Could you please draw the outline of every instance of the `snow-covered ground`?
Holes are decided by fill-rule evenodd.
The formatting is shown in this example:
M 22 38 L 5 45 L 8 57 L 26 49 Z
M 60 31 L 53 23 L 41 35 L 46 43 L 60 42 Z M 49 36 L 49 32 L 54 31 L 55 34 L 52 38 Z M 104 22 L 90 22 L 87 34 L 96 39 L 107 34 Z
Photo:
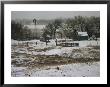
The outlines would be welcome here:
M 50 40 L 50 41 L 47 46 L 45 42 L 41 42 L 40 40 L 36 40 L 24 41 L 20 41 L 12 40 L 11 42 L 12 46 L 21 46 L 22 47 L 18 47 L 16 48 L 14 47 L 14 49 L 12 47 L 12 52 L 26 53 L 27 51 L 27 55 L 29 53 L 30 54 L 39 55 L 37 54 L 42 55 L 63 55 L 65 53 L 69 54 L 70 52 L 71 54 L 72 49 L 76 49 L 83 48 L 87 46 L 97 46 L 98 45 L 99 46 L 100 45 L 100 41 L 74 41 L 75 43 L 78 42 L 79 43 L 79 47 L 66 47 L 56 46 L 55 40 Z M 30 49 L 27 49 L 27 47 L 25 47 L 27 44 L 28 41 L 28 47 Z M 47 50 L 45 51 L 41 51 L 44 49 L 47 48 Z M 36 44 L 37 41 L 37 46 Z
M 81 77 L 88 76 L 100 76 L 100 63 L 98 62 L 88 63 L 90 64 L 84 63 L 74 63 L 66 65 L 58 65 L 42 67 L 36 67 L 29 69 L 28 65 L 27 67 L 27 64 L 33 63 L 33 61 L 37 61 L 38 56 L 40 55 L 47 56 L 56 55 L 62 57 L 64 57 L 69 58 L 67 57 L 76 58 L 89 58 L 91 59 L 95 57 L 99 58 L 100 52 L 99 48 L 97 49 L 92 49 L 92 46 L 100 46 L 100 41 L 73 41 L 79 43 L 79 47 L 68 47 L 56 46 L 55 40 L 50 40 L 50 41 L 47 46 L 46 43 L 39 40 L 21 41 L 12 40 L 11 43 L 12 47 L 11 48 L 11 55 L 12 65 L 11 72 L 12 76 L 18 76 L 16 77 L 27 76 L 40 76 L 38 77 L 47 76 L 56 76 L 54 77 L 61 76 L 74 76 L 78 77 L 83 76 Z M 34 62 L 36 63 L 38 62 Z
M 23 67 L 12 67 L 12 76 L 21 77 L 30 77 L 28 76 L 35 77 L 99 77 L 100 75 L 100 63 L 98 62 L 95 62 L 91 63 L 77 63 L 65 65 L 53 66 L 49 66 L 41 68 L 35 68 L 30 70 L 30 69 Z
M 11 40 L 11 45 L 21 45 L 19 44 L 23 45 L 21 44 L 26 44 L 26 42 L 30 42 L 28 43 L 32 46 L 40 47 L 41 49 L 43 45 L 43 48 L 45 46 L 46 47 L 51 46 L 55 46 L 56 45 L 55 41 L 57 40 L 50 40 L 50 41 L 47 46 L 45 42 L 41 42 L 40 40 L 35 40 L 23 41 Z M 100 41 L 90 40 L 91 41 L 86 40 L 84 41 L 74 41 L 74 43 L 79 43 L 79 47 L 93 46 L 99 45 L 98 46 L 100 45 Z M 37 46 L 36 44 L 37 41 Z M 60 40 L 60 39 L 59 38 L 59 40 Z M 65 40 L 65 39 L 64 38 L 64 40 Z

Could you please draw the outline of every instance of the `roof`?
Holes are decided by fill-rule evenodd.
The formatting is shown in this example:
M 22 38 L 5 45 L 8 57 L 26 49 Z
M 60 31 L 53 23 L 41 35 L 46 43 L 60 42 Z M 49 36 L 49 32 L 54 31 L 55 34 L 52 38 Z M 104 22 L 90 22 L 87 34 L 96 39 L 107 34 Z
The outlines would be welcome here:
M 81 36 L 88 36 L 87 32 L 78 32 L 78 35 Z

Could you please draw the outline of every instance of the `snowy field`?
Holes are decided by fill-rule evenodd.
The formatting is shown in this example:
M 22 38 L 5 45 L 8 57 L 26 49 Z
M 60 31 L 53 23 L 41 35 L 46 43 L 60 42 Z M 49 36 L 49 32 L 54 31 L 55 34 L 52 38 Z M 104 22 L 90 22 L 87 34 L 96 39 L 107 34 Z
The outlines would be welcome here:
M 90 76 L 95 77 L 100 76 L 100 62 L 99 64 L 100 56 L 100 41 L 78 41 L 79 45 L 79 47 L 68 47 L 56 46 L 55 40 L 50 40 L 50 41 L 47 46 L 46 43 L 39 40 L 21 41 L 12 40 L 11 43 L 11 62 L 12 66 L 11 72 L 12 76 L 17 77 L 27 76 L 48 77 L 46 76 L 55 77 L 61 76 L 74 77 L 88 77 Z
M 21 76 L 24 77 L 31 77 L 29 76 L 33 77 L 37 77 L 35 76 L 40 77 L 99 77 L 100 75 L 100 64 L 99 62 L 96 62 L 92 63 L 82 63 L 70 64 L 66 65 L 54 66 L 49 66 L 41 68 L 36 68 L 31 70 L 25 67 L 21 67 L 15 68 L 17 67 L 12 67 L 12 76 L 21 77 Z

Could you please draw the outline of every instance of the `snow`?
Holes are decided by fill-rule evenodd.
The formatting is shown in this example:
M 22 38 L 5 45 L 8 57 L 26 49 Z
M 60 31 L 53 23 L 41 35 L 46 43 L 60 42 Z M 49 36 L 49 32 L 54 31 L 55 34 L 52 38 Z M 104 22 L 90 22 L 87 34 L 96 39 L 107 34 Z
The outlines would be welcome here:
M 72 53 L 72 50 L 76 49 L 85 48 L 90 48 L 86 46 L 97 46 L 98 45 L 99 47 L 100 43 L 99 41 L 74 41 L 74 43 L 79 43 L 79 47 L 66 47 L 56 46 L 55 44 L 55 40 L 51 40 L 49 41 L 51 42 L 47 43 L 49 45 L 45 45 L 47 44 L 45 42 L 41 42 L 40 40 L 36 40 L 24 41 L 20 41 L 12 40 L 12 46 L 16 44 L 17 46 L 21 45 L 22 46 L 22 47 L 12 47 L 12 52 L 25 53 L 26 54 L 41 55 L 54 55 L 65 56 L 69 57 Z M 76 56 L 81 55 L 81 53 L 79 54 L 77 53 L 73 55 L 73 57 Z M 22 45 L 25 44 L 26 45 L 28 41 L 28 44 L 29 42 L 28 47 L 23 46 Z M 37 46 L 36 44 L 37 41 Z
M 61 50 L 59 49 L 53 49 L 51 50 L 50 50 L 46 52 L 45 51 L 45 55 L 52 55 L 61 54 Z
M 75 43 L 79 43 L 80 48 L 81 47 L 92 46 L 99 46 L 100 45 L 100 41 L 90 40 L 92 41 L 85 40 L 83 41 L 74 41 Z
M 55 41 L 57 40 L 50 40 L 49 44 L 48 42 L 47 44 L 49 45 L 46 46 L 46 43 L 44 42 L 39 41 L 41 40 L 33 40 L 25 41 L 21 41 L 11 40 L 11 44 L 14 45 L 26 44 L 28 41 L 30 46 L 35 46 L 41 48 L 47 47 L 52 46 L 55 46 L 56 45 Z M 83 41 L 72 41 L 75 43 L 79 43 L 79 47 L 93 46 L 99 45 L 98 46 L 100 45 L 100 41 L 90 40 L 91 41 L 85 40 Z M 37 46 L 36 44 L 37 41 Z M 71 40 L 71 39 L 70 38 L 70 40 Z M 59 40 L 58 39 L 58 41 L 59 41 Z
M 19 76 L 17 77 L 21 76 L 20 77 L 24 76 L 39 77 L 99 77 L 100 75 L 100 64 L 99 62 L 95 62 L 93 63 L 77 63 L 65 65 L 51 66 L 49 66 L 41 68 L 35 68 L 31 70 L 28 70 L 28 72 L 26 72 L 26 68 L 18 67 L 12 67 L 12 71 L 14 68 L 14 73 L 13 71 L 12 76 Z M 58 68 L 60 69 L 57 69 Z
M 16 67 L 12 66 L 11 69 L 12 78 L 13 77 L 21 77 L 26 76 L 26 69 L 27 71 L 26 67 Z
M 46 25 L 41 25 L 37 24 L 36 26 L 34 25 L 24 25 L 24 27 L 28 27 L 30 29 L 41 29 L 45 28 Z
M 88 36 L 87 32 L 78 32 L 78 35 L 83 36 Z
M 34 58 L 28 57 L 30 58 L 26 58 L 26 55 L 31 54 L 31 56 L 44 55 L 58 55 L 64 57 L 68 57 L 77 58 L 84 57 L 82 56 L 86 55 L 86 57 L 91 58 L 91 55 L 86 54 L 88 53 L 88 49 L 92 47 L 90 46 L 100 46 L 100 41 L 93 41 L 95 40 L 87 41 L 74 41 L 75 43 L 79 43 L 79 47 L 68 47 L 56 46 L 55 40 L 50 40 L 50 42 L 46 44 L 45 42 L 41 42 L 40 40 L 36 40 L 22 41 L 11 40 L 11 45 L 12 45 L 11 49 L 12 55 L 11 53 L 12 59 L 12 61 L 14 61 L 18 64 L 22 64 L 22 62 L 24 66 L 26 62 L 27 63 L 33 61 Z M 82 63 L 77 63 L 65 65 L 50 66 L 42 68 L 35 68 L 31 70 L 26 67 L 20 66 L 21 67 L 16 66 L 12 66 L 11 72 L 12 74 L 12 76 L 20 77 L 25 76 L 32 76 L 39 77 L 37 76 L 43 77 L 43 76 L 47 77 L 51 76 L 50 77 L 56 76 L 54 77 L 58 76 L 75 77 L 88 77 L 92 76 L 92 77 L 96 76 L 100 76 L 100 64 L 99 62 L 95 62 L 93 63 L 88 63 L 90 64 Z M 80 51 L 74 53 L 75 49 L 77 50 L 81 49 L 81 52 L 84 52 L 82 53 L 78 52 Z M 59 70 L 56 69 L 56 67 L 59 67 Z M 26 46 L 27 44 L 28 41 L 28 46 Z M 87 53 L 83 53 L 85 52 L 87 52 Z M 36 44 L 37 41 L 37 46 Z M 84 50 L 86 51 L 83 51 Z

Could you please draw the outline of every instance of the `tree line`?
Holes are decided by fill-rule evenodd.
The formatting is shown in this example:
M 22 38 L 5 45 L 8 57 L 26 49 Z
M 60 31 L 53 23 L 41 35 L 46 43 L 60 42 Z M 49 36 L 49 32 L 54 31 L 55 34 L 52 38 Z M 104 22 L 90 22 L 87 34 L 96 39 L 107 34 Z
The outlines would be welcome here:
M 37 33 L 36 31 L 33 35 L 33 31 L 32 33 L 31 29 L 29 29 L 29 28 L 25 26 L 24 28 L 24 25 L 22 23 L 18 22 L 12 20 L 11 23 L 11 38 L 15 40 L 27 40 L 38 39 L 37 34 Z
M 55 39 L 56 37 L 56 33 L 59 33 L 61 36 L 61 38 L 65 37 L 66 38 L 77 40 L 77 32 L 87 32 L 89 37 L 95 36 L 96 38 L 100 37 L 100 18 L 98 17 L 93 16 L 89 17 L 75 16 L 76 17 L 69 19 L 71 18 L 65 19 L 56 19 L 52 22 L 48 23 L 44 29 L 43 30 L 42 37 L 45 38 L 48 36 L 50 36 L 50 38 Z M 36 31 L 36 35 L 33 35 L 31 31 L 31 29 L 29 29 L 26 27 L 25 27 L 20 23 L 16 22 L 12 20 L 11 23 L 11 38 L 17 40 L 26 40 L 35 39 L 39 39 L 39 37 L 37 37 L 37 33 Z
M 95 16 L 89 17 L 76 16 L 72 19 L 67 19 L 65 22 L 61 19 L 57 19 L 53 22 L 48 24 L 44 30 L 43 36 L 45 37 L 46 35 L 50 35 L 53 39 L 57 37 L 55 37 L 56 33 L 58 33 L 62 35 L 60 36 L 64 36 L 61 34 L 65 34 L 64 35 L 65 37 L 71 39 L 78 40 L 77 36 L 78 37 L 77 31 L 78 32 L 87 32 L 89 37 L 95 36 L 96 38 L 100 37 L 100 18 L 98 17 L 93 17 Z

